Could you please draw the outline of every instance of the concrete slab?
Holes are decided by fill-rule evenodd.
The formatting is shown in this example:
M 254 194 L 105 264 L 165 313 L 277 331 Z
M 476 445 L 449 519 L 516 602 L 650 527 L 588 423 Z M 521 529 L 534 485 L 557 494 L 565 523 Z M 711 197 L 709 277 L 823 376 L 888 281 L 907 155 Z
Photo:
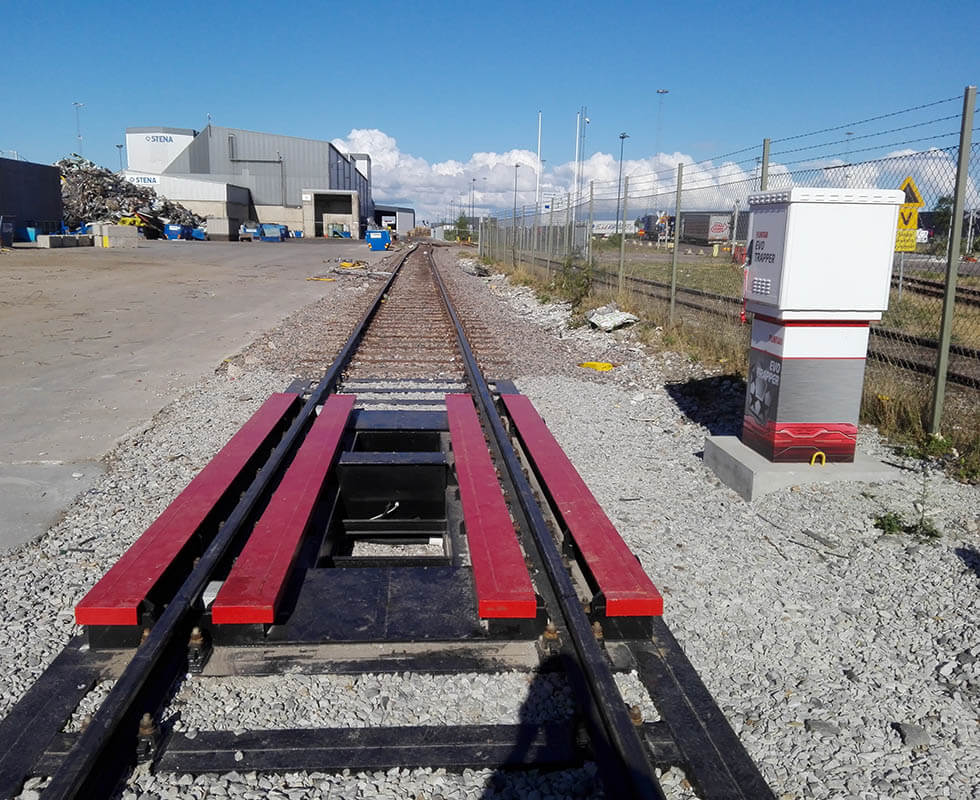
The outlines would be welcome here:
M 0 495 L 4 505 L 0 513 L 0 551 L 13 549 L 40 536 L 60 520 L 62 512 L 77 497 L 92 487 L 105 470 L 101 462 L 89 461 L 66 464 L 62 463 L 0 464 Z
M 858 451 L 854 463 L 829 463 L 821 465 L 774 463 L 769 461 L 734 436 L 709 436 L 705 442 L 704 463 L 713 471 L 720 481 L 731 488 L 745 500 L 751 501 L 767 493 L 792 486 L 828 482 L 847 481 L 882 482 L 895 479 L 901 474 L 898 470 Z
M 142 425 L 185 390 L 294 311 L 342 288 L 344 284 L 305 280 L 340 258 L 376 263 L 388 253 L 371 253 L 363 241 L 326 242 L 300 239 L 279 244 L 200 242 L 141 241 L 139 249 L 50 249 L 18 247 L 4 252 L 0 281 L 0 390 L 4 408 L 0 420 L 0 553 L 44 533 L 68 505 L 98 477 L 101 459 L 127 431 Z

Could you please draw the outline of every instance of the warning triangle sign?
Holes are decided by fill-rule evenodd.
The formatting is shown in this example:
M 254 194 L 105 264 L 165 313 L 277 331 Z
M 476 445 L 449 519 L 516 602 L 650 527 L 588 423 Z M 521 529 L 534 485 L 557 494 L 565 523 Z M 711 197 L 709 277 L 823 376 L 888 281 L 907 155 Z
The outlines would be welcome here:
M 904 205 L 908 205 L 919 208 L 925 205 L 921 195 L 912 177 L 908 176 L 899 188 L 905 193 L 905 201 Z

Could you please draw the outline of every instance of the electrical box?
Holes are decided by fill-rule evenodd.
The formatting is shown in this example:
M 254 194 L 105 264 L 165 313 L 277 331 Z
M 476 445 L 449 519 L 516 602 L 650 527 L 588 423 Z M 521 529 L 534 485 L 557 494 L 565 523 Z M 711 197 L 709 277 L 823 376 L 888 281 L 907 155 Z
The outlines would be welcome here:
M 814 188 L 797 187 L 785 191 L 756 193 L 747 198 L 751 212 L 744 292 L 747 311 L 777 319 L 878 320 L 888 304 L 898 210 L 906 195 L 900 190 Z

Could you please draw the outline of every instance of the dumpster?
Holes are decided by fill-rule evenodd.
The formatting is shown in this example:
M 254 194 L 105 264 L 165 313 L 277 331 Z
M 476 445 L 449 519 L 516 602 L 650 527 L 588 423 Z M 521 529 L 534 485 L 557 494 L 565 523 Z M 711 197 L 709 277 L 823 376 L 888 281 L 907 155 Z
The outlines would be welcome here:
M 192 226 L 188 225 L 170 224 L 166 224 L 164 231 L 165 237 L 169 240 L 190 240 L 192 237 Z
M 391 241 L 390 231 L 386 230 L 368 230 L 364 235 L 371 250 L 386 250 L 390 249 Z
M 260 229 L 259 237 L 262 242 L 283 242 L 283 226 L 276 224 L 271 224 L 267 223 L 259 225 Z

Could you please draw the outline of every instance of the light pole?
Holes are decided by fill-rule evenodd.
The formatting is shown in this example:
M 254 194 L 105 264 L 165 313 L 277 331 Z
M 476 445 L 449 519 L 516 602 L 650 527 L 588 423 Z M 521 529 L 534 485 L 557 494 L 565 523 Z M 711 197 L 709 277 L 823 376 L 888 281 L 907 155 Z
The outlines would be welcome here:
M 476 177 L 472 178 L 470 193 L 470 213 L 471 221 L 474 216 L 474 201 L 475 195 Z
M 621 149 L 619 167 L 619 174 L 617 194 L 616 221 L 615 233 L 619 233 L 619 220 L 622 185 L 623 156 L 625 139 L 629 138 L 629 134 L 623 131 L 619 136 L 621 143 Z
M 78 148 L 79 150 L 78 155 L 83 157 L 83 146 L 82 137 L 80 129 L 80 109 L 84 107 L 86 104 L 77 101 L 72 103 L 75 109 L 76 123 L 76 137 L 78 144 Z
M 123 171 L 123 158 L 122 154 L 124 145 L 122 144 L 116 144 L 115 146 L 117 149 L 119 157 L 119 166 L 120 172 Z
M 578 184 L 576 188 L 576 192 L 580 197 L 584 186 L 584 172 L 585 150 L 586 136 L 587 126 L 590 124 L 591 120 L 587 113 L 587 107 L 583 107 L 583 117 L 584 123 L 582 127 L 581 135 L 580 164 L 578 168 Z
M 540 197 L 540 181 L 542 160 L 541 159 L 541 135 L 542 113 L 539 109 L 538 116 L 537 152 L 536 178 L 535 195 L 535 206 L 537 207 Z
M 660 151 L 661 128 L 662 118 L 662 112 L 664 95 L 668 94 L 670 90 L 661 88 L 656 90 L 658 97 L 657 137 L 656 138 L 655 150 L 658 154 Z

